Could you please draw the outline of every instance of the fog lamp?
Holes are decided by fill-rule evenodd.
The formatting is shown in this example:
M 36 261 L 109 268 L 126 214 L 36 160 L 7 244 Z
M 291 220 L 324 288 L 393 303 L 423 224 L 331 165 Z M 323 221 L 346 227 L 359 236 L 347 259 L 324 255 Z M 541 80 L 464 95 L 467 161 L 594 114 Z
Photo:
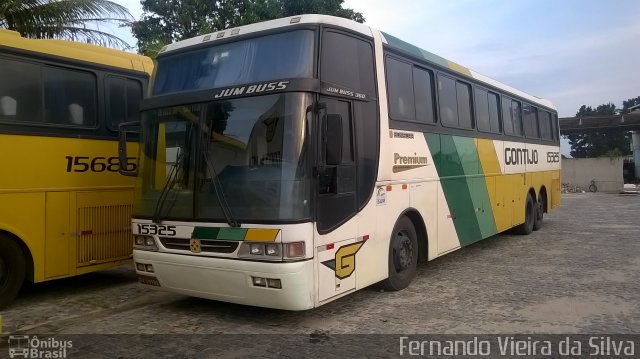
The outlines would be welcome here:
M 254 287 L 255 286 L 266 287 L 266 280 L 265 278 L 257 277 L 252 277 Z

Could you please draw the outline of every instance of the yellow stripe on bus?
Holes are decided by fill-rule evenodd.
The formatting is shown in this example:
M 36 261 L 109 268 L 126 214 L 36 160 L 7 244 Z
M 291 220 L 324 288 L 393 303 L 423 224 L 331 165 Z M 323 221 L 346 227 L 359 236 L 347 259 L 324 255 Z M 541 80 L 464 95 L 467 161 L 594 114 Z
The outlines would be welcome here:
M 279 232 L 279 229 L 248 229 L 244 239 L 246 241 L 275 241 Z

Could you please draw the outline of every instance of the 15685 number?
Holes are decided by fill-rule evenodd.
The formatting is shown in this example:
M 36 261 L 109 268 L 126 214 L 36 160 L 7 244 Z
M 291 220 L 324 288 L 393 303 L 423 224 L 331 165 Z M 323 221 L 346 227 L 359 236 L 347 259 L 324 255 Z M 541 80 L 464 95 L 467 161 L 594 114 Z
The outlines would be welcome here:
M 106 171 L 113 172 L 118 172 L 120 168 L 118 157 L 96 157 L 92 158 L 84 156 L 66 156 L 67 163 L 66 170 L 68 172 L 85 172 L 89 171 L 94 172 L 102 172 Z M 136 171 L 137 166 L 135 157 L 127 157 L 127 161 L 125 171 Z

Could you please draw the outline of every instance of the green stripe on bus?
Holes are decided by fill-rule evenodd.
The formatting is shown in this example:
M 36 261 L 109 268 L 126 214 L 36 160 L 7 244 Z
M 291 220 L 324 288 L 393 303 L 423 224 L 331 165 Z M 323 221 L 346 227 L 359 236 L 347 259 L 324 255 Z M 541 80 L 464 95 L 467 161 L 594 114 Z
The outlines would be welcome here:
M 387 41 L 388 44 L 393 47 L 401 50 L 415 56 L 437 64 L 446 68 L 450 68 L 449 63 L 447 60 L 439 56 L 404 41 L 384 32 L 381 32 Z
M 233 240 L 240 241 L 244 240 L 247 230 L 248 229 L 242 228 L 221 228 L 217 239 L 226 240 Z
M 195 227 L 192 233 L 192 238 L 195 239 L 216 239 L 220 230 L 220 228 L 205 227 Z
M 425 133 L 425 137 L 433 157 L 446 200 L 454 218 L 454 224 L 461 246 L 465 246 L 494 234 L 496 230 L 488 192 L 481 170 L 475 140 L 471 138 Z
M 472 200 L 477 222 L 481 233 L 481 238 L 486 238 L 496 233 L 496 227 L 488 191 L 481 165 L 477 149 L 476 140 L 473 138 L 453 136 L 453 140 L 456 146 L 467 181 Z
M 200 239 L 223 240 L 229 240 L 240 241 L 244 240 L 247 230 L 248 229 L 242 228 L 229 228 L 207 227 L 195 227 L 192 234 L 192 239 Z

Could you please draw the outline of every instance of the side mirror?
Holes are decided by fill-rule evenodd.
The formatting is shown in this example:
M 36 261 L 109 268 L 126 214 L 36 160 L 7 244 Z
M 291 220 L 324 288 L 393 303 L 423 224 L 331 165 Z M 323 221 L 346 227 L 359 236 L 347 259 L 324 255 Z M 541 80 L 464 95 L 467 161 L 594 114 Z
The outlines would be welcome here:
M 132 171 L 127 169 L 131 166 L 128 162 L 127 155 L 127 132 L 134 132 L 131 128 L 139 128 L 141 122 L 137 121 L 132 122 L 128 122 L 120 123 L 118 127 L 119 130 L 118 135 L 118 146 L 119 168 L 119 173 L 126 176 L 137 176 L 137 167 L 136 165 Z
M 324 125 L 323 127 L 324 131 L 325 153 L 325 161 L 326 165 L 339 165 L 342 163 L 343 129 L 342 119 L 341 115 L 335 114 L 327 114 L 324 118 Z

